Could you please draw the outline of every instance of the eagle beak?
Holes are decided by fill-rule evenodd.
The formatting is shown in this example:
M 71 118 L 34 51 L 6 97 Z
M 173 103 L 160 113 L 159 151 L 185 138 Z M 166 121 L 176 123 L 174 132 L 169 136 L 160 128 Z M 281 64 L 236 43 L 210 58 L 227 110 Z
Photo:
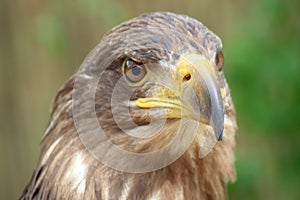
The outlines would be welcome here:
M 224 111 L 221 90 L 215 79 L 215 71 L 211 63 L 204 56 L 196 54 L 184 54 L 180 59 L 178 64 L 172 71 L 172 83 L 170 84 L 173 88 L 165 87 L 160 89 L 152 94 L 150 97 L 136 99 L 135 105 L 140 108 L 148 108 L 160 107 L 165 109 L 165 118 L 181 118 L 186 117 L 200 122 L 209 125 L 213 128 L 215 136 L 217 140 L 222 140 L 224 125 Z

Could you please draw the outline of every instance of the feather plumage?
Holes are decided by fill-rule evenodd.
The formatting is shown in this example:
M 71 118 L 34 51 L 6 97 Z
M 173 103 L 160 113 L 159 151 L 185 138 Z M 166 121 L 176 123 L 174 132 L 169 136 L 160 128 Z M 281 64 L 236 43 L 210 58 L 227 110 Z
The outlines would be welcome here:
M 58 93 L 54 101 L 50 124 L 43 139 L 40 158 L 30 182 L 24 191 L 21 199 L 225 199 L 226 193 L 225 184 L 229 181 L 235 181 L 234 156 L 236 123 L 235 112 L 228 87 L 222 71 L 218 73 L 218 83 L 225 88 L 225 94 L 223 98 L 225 114 L 224 131 L 223 141 L 218 142 L 212 150 L 206 157 L 199 159 L 198 155 L 201 136 L 197 135 L 194 142 L 182 156 L 170 165 L 158 170 L 146 173 L 128 173 L 115 170 L 103 164 L 92 155 L 81 142 L 75 127 L 72 110 L 75 75 L 71 77 Z M 170 60 L 170 56 L 164 52 L 157 51 L 150 43 L 158 39 L 162 49 L 169 49 L 175 52 L 179 52 L 183 49 L 189 49 L 193 51 L 199 51 L 211 58 L 211 52 L 219 50 L 222 46 L 219 39 L 203 25 L 195 20 L 186 16 L 169 13 L 153 13 L 144 15 L 122 24 L 106 34 L 100 44 L 100 54 L 98 46 L 90 55 L 94 55 L 92 62 L 95 65 L 84 67 L 86 78 L 97 76 L 97 68 L 107 67 L 105 82 L 99 83 L 95 106 L 97 115 L 101 124 L 109 132 L 108 136 L 114 143 L 136 152 L 143 152 L 161 148 L 167 140 L 165 136 L 169 135 L 176 131 L 176 119 L 168 126 L 164 136 L 152 141 L 137 142 L 122 134 L 114 122 L 110 110 L 109 101 L 115 82 L 121 74 L 120 67 L 126 46 L 135 47 L 134 51 L 128 51 L 127 55 L 134 53 L 142 60 Z M 151 33 L 153 41 L 143 43 L 143 49 L 139 49 L 139 45 L 135 46 L 129 45 L 134 42 L 140 44 L 144 38 L 133 38 L 130 33 L 136 33 L 151 25 L 156 33 Z M 188 44 L 180 45 L 180 38 L 170 40 L 168 31 L 160 31 L 164 29 L 170 29 L 183 33 Z M 114 45 L 118 46 L 116 54 L 120 57 L 109 57 L 110 52 Z M 204 135 L 212 130 L 208 126 L 202 125 L 201 129 Z M 119 38 L 122 32 L 127 32 L 127 39 Z M 110 66 L 102 66 L 107 62 Z M 142 91 L 135 95 L 142 95 Z

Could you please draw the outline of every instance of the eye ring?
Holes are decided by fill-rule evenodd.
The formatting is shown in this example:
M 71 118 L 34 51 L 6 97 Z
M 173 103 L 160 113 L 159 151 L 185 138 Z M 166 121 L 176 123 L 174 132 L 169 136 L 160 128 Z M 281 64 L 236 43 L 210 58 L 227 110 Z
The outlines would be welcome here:
M 219 51 L 216 55 L 215 59 L 215 63 L 218 69 L 218 71 L 221 71 L 223 69 L 224 63 L 224 56 L 222 52 L 223 51 Z
M 125 60 L 123 66 L 123 71 L 127 80 L 133 83 L 137 83 L 141 81 L 145 76 L 147 74 L 147 70 L 144 64 L 133 60 L 129 58 Z

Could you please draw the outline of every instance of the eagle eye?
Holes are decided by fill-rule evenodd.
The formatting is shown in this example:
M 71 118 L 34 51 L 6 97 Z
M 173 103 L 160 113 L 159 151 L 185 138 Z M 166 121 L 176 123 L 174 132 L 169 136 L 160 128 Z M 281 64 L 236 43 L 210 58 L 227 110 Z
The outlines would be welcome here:
M 219 71 L 221 71 L 223 67 L 224 63 L 224 56 L 222 52 L 223 51 L 219 51 L 216 55 L 215 60 L 216 65 Z
M 147 72 L 145 65 L 142 63 L 140 63 L 131 59 L 128 59 L 124 61 L 124 72 L 126 79 L 130 81 L 131 82 L 136 83 L 142 80 L 146 74 Z

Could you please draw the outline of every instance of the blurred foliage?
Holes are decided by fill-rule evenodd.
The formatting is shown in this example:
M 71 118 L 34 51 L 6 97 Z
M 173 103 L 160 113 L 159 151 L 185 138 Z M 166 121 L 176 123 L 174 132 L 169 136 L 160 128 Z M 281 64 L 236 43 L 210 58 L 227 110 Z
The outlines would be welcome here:
M 239 128 L 236 157 L 237 182 L 228 185 L 229 199 L 300 199 L 299 183 L 300 179 L 300 145 L 299 141 L 300 103 L 300 32 L 299 13 L 300 1 L 286 0 L 262 0 L 246 1 L 230 0 L 226 1 L 206 0 L 201 1 L 193 0 L 188 1 L 174 0 L 159 1 L 133 0 L 90 0 L 42 1 L 0 0 L 0 111 L 0 153 L 1 157 L 0 172 L 0 199 L 16 199 L 30 178 L 39 154 L 39 144 L 48 121 L 51 100 L 60 86 L 80 65 L 87 54 L 100 40 L 104 33 L 117 24 L 145 12 L 160 11 L 170 11 L 187 14 L 201 21 L 221 37 L 224 44 L 225 70 L 237 112 Z

